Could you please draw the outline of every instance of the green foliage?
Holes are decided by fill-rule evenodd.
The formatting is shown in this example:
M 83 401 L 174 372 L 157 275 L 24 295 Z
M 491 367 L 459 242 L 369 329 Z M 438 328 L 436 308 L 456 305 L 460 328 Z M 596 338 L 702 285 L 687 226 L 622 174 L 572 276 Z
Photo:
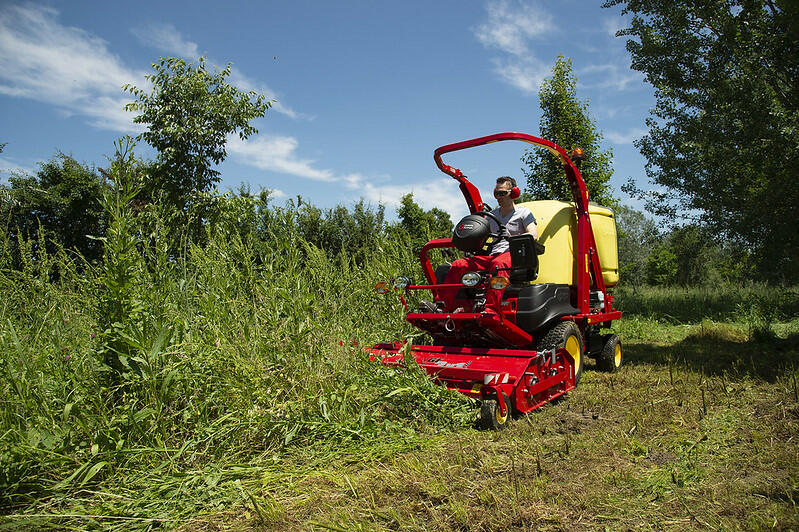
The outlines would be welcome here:
M 231 470 L 267 454 L 278 460 L 292 449 L 407 439 L 431 425 L 440 431 L 465 426 L 471 421 L 470 401 L 435 384 L 415 368 L 401 373 L 368 361 L 360 346 L 414 334 L 401 317 L 402 308 L 396 297 L 376 295 L 373 282 L 405 273 L 416 262 L 402 233 L 392 235 L 381 223 L 371 228 L 377 245 L 357 264 L 341 249 L 326 249 L 304 239 L 297 207 L 281 208 L 268 205 L 268 193 L 206 197 L 217 217 L 207 224 L 204 245 L 188 242 L 174 255 L 167 213 L 156 203 L 139 210 L 136 194 L 141 184 L 131 145 L 122 141 L 108 173 L 114 184 L 102 199 L 109 222 L 102 265 L 78 273 L 72 258 L 63 253 L 32 260 L 26 255 L 31 241 L 22 241 L 22 270 L 0 269 L 0 348 L 5 355 L 0 362 L 0 505 L 70 504 L 99 486 L 115 485 L 138 490 L 177 488 L 171 497 L 159 491 L 151 496 L 187 511 L 209 499 L 205 473 L 216 468 Z M 348 222 L 344 211 L 333 211 L 331 224 L 354 223 L 363 231 L 382 213 L 357 205 Z M 152 518 L 152 507 L 115 500 L 130 510 L 129 517 Z M 64 273 L 55 282 L 49 274 L 54 266 Z
M 652 252 L 659 236 L 656 224 L 642 213 L 624 205 L 617 205 L 614 211 L 616 220 L 618 235 L 618 245 L 620 277 L 622 283 L 632 285 L 641 285 L 647 280 L 646 270 L 648 258 Z
M 661 243 L 654 247 L 646 259 L 646 271 L 647 281 L 651 284 L 655 285 L 674 284 L 678 271 L 677 257 L 670 247 L 665 243 Z
M 647 279 L 650 284 L 676 284 L 687 286 L 713 285 L 723 282 L 749 282 L 753 280 L 748 266 L 749 258 L 745 249 L 728 242 L 718 242 L 714 234 L 706 228 L 698 225 L 687 225 L 673 229 L 668 233 L 659 237 L 657 242 L 646 259 L 646 269 Z
M 298 198 L 295 213 L 298 230 L 303 239 L 332 255 L 341 254 L 361 266 L 378 246 L 380 236 L 386 228 L 384 208 L 381 204 L 374 212 L 362 199 L 354 205 L 352 212 L 342 205 L 324 211 Z
M 204 56 L 196 64 L 175 58 L 163 58 L 153 66 L 156 72 L 145 77 L 154 85 L 151 93 L 128 84 L 123 87 L 137 99 L 125 106 L 127 110 L 141 112 L 134 119 L 135 124 L 147 124 L 148 130 L 138 136 L 159 152 L 151 171 L 152 182 L 147 184 L 151 195 L 163 194 L 170 205 L 184 209 L 193 192 L 208 192 L 219 179 L 219 172 L 213 167 L 226 159 L 226 136 L 236 133 L 243 140 L 258 132 L 249 122 L 255 118 L 262 117 L 271 104 L 265 97 L 252 91 L 245 93 L 226 82 L 231 73 L 230 63 L 223 70 L 212 73 L 207 70 Z
M 0 211 L 10 245 L 15 246 L 19 238 L 37 243 L 42 240 L 51 254 L 59 245 L 76 251 L 91 262 L 97 261 L 102 253 L 101 245 L 86 235 L 103 235 L 106 222 L 99 201 L 105 186 L 102 179 L 94 169 L 78 163 L 73 157 L 59 153 L 43 164 L 35 176 L 17 175 L 10 176 L 8 185 L 0 185 Z M 34 245 L 37 254 L 41 252 L 40 246 Z
M 451 236 L 453 224 L 448 213 L 440 209 L 436 208 L 426 211 L 419 206 L 413 199 L 413 193 L 404 195 L 401 199 L 401 205 L 397 212 L 400 219 L 400 225 L 411 238 L 414 246 L 418 248 L 431 239 Z
M 607 206 L 614 206 L 616 202 L 609 184 L 612 173 L 612 150 L 600 150 L 602 135 L 588 111 L 588 103 L 579 101 L 576 94 L 577 78 L 572 74 L 572 60 L 559 56 L 552 70 L 552 76 L 543 82 L 539 91 L 539 96 L 542 113 L 539 130 L 541 137 L 554 142 L 569 151 L 578 146 L 584 150 L 586 157 L 580 169 L 592 201 Z M 527 189 L 533 200 L 550 199 L 574 201 L 560 161 L 546 150 L 537 148 L 526 152 L 522 159 L 526 167 Z
M 750 248 L 760 275 L 769 280 L 793 283 L 799 278 L 799 236 L 794 221 L 799 195 L 794 170 L 799 162 L 799 155 L 793 147 L 799 145 L 799 26 L 798 4 L 786 0 L 670 2 L 659 0 L 609 0 L 604 7 L 621 5 L 623 14 L 632 15 L 630 26 L 617 35 L 631 37 L 626 46 L 632 57 L 632 68 L 644 73 L 654 87 L 657 103 L 648 122 L 649 134 L 635 144 L 647 159 L 647 175 L 662 192 L 643 193 L 632 186 L 628 189 L 648 198 L 648 209 L 671 218 L 688 213 L 718 234 Z
M 626 322 L 635 317 L 650 319 L 657 319 L 667 322 L 687 324 L 691 323 L 696 324 L 704 320 L 727 321 L 735 321 L 741 323 L 751 323 L 759 317 L 775 322 L 795 320 L 799 313 L 799 287 L 783 287 L 777 290 L 762 283 L 723 283 L 711 286 L 691 287 L 678 286 L 618 287 L 615 293 L 616 302 L 625 315 L 621 322 Z M 643 329 L 641 339 L 647 339 L 647 332 Z

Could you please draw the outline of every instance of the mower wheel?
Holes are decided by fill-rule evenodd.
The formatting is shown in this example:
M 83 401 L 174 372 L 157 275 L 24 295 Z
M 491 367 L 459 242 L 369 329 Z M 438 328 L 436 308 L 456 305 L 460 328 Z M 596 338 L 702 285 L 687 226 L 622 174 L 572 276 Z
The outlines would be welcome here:
M 501 430 L 506 428 L 511 416 L 511 405 L 507 395 L 503 394 L 507 410 L 504 416 L 501 414 L 498 399 L 486 399 L 482 401 L 480 416 L 480 425 L 487 430 Z
M 553 326 L 537 343 L 536 350 L 541 351 L 563 347 L 568 351 L 574 360 L 575 374 L 575 386 L 580 382 L 584 363 L 584 343 L 579 328 L 575 322 L 571 321 L 562 321 Z
M 603 348 L 601 353 L 597 360 L 597 365 L 602 371 L 611 372 L 617 371 L 622 364 L 623 358 L 622 344 L 618 335 L 612 334 L 604 338 Z

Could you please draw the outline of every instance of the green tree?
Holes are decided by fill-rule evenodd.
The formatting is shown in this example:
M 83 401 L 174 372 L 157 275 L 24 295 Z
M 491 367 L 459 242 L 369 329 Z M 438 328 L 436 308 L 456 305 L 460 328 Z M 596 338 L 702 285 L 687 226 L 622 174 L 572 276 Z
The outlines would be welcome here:
M 661 192 L 645 193 L 628 184 L 629 189 L 649 198 L 648 210 L 672 218 L 684 217 L 708 226 L 719 236 L 749 247 L 762 275 L 770 280 L 795 282 L 799 277 L 799 235 L 795 222 L 799 193 L 794 173 L 799 163 L 799 52 L 799 4 L 792 0 L 607 0 L 604 7 L 622 5 L 622 14 L 632 14 L 630 26 L 616 35 L 630 37 L 626 46 L 632 57 L 632 68 L 643 73 L 655 89 L 656 104 L 647 123 L 650 133 L 635 143 L 647 160 L 647 175 Z
M 540 124 L 540 136 L 559 145 L 568 151 L 578 147 L 584 150 L 586 159 L 580 168 L 592 201 L 609 206 L 615 205 L 616 201 L 613 196 L 609 181 L 613 173 L 611 150 L 599 150 L 603 136 L 589 114 L 587 101 L 582 102 L 577 99 L 576 91 L 577 79 L 573 74 L 571 60 L 560 56 L 553 67 L 552 76 L 543 82 L 539 91 L 539 96 L 542 113 Z M 527 181 L 527 191 L 533 199 L 555 199 L 572 202 L 573 197 L 561 163 L 546 150 L 536 148 L 526 151 L 522 159 L 526 167 L 524 171 Z
M 667 243 L 660 243 L 654 247 L 647 259 L 646 266 L 647 280 L 649 284 L 658 285 L 666 285 L 674 283 L 678 271 L 677 258 Z
M 397 212 L 400 219 L 400 225 L 410 236 L 414 245 L 420 247 L 430 239 L 449 236 L 451 235 L 453 224 L 448 213 L 435 207 L 428 211 L 423 210 L 414 200 L 412 193 L 404 195 L 401 199 L 401 205 Z
M 619 205 L 615 208 L 616 221 L 618 232 L 618 253 L 621 283 L 635 285 L 643 284 L 647 279 L 647 262 L 648 258 L 659 239 L 659 234 L 656 224 L 652 219 L 648 218 L 641 212 L 627 206 Z
M 204 57 L 200 57 L 196 65 L 177 58 L 163 58 L 152 66 L 156 72 L 145 77 L 154 85 L 150 93 L 129 84 L 122 87 L 137 99 L 126 105 L 126 110 L 139 112 L 133 122 L 147 125 L 147 130 L 138 136 L 157 150 L 158 155 L 151 169 L 151 180 L 147 188 L 156 194 L 161 193 L 169 203 L 182 210 L 186 208 L 193 193 L 209 191 L 219 180 L 219 171 L 213 167 L 226 159 L 226 138 L 237 132 L 242 141 L 258 131 L 249 122 L 263 116 L 272 103 L 253 91 L 243 92 L 226 82 L 231 73 L 231 63 L 222 71 L 209 72 Z
M 298 198 L 298 207 L 295 217 L 299 234 L 308 242 L 326 251 L 331 255 L 344 254 L 356 264 L 363 265 L 365 261 L 377 248 L 377 243 L 385 228 L 384 206 L 380 205 L 374 210 L 362 200 L 355 204 L 351 212 L 343 205 L 324 211 Z
M 35 176 L 23 175 L 11 175 L 8 185 L 1 185 L 0 210 L 12 247 L 17 241 L 17 236 L 39 243 L 41 235 L 48 244 L 61 244 L 66 248 L 76 250 L 90 261 L 98 260 L 102 254 L 102 246 L 99 241 L 88 238 L 87 235 L 102 236 L 105 231 L 106 221 L 100 201 L 106 184 L 96 170 L 80 163 L 70 156 L 58 153 L 48 161 L 40 164 L 40 169 Z

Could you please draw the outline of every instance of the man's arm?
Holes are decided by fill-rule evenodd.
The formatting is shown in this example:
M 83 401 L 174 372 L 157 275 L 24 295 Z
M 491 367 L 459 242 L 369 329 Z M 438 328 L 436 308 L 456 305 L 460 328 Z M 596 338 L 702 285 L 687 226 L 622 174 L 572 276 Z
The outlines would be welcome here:
M 525 228 L 525 232 L 533 235 L 534 239 L 538 241 L 538 236 L 537 223 L 534 221 L 526 226 Z

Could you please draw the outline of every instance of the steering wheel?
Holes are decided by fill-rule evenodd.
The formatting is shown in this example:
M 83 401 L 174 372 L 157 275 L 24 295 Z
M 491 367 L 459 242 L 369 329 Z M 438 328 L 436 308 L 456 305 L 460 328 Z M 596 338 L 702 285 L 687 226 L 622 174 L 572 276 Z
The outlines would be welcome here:
M 506 233 L 506 228 L 498 218 L 494 214 L 489 211 L 478 211 L 472 214 L 490 218 L 498 224 L 499 230 L 499 234 L 495 233 L 489 233 L 489 235 L 498 239 L 505 238 L 504 233 Z
M 496 222 L 499 228 L 499 233 L 490 232 L 488 236 L 493 238 L 491 245 L 488 249 L 481 250 L 486 253 L 497 243 L 501 240 L 507 238 L 506 232 L 507 233 L 505 225 L 492 213 L 489 211 L 482 210 L 484 211 L 478 211 L 473 214 L 489 218 Z

